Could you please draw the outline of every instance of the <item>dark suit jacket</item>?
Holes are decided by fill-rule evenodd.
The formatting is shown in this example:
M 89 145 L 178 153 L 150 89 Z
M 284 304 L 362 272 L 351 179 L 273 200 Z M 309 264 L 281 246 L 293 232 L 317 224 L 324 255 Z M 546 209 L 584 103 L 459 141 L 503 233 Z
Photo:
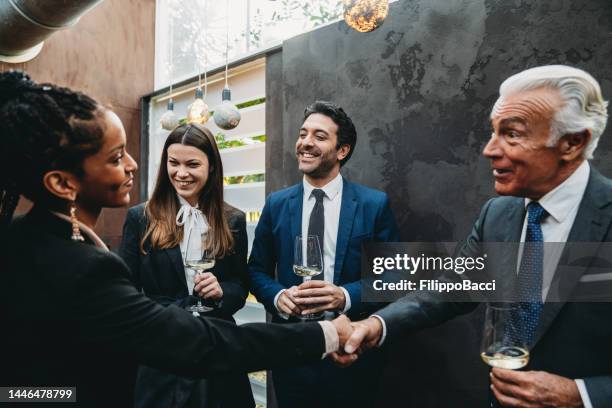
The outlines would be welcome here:
M 128 210 L 123 230 L 123 238 L 119 250 L 119 254 L 130 268 L 138 287 L 142 289 L 146 295 L 163 305 L 175 304 L 180 307 L 195 303 L 197 298 L 188 293 L 183 262 L 179 246 L 163 250 L 151 248 L 149 239 L 144 246 L 146 255 L 141 252 L 140 245 L 148 224 L 143 203 Z M 136 382 L 135 407 L 152 407 L 184 406 L 189 399 L 197 398 L 210 404 L 214 401 L 233 407 L 253 407 L 254 403 L 247 374 L 217 377 L 207 380 L 199 380 L 180 376 L 141 365 Z M 246 272 L 247 244 L 246 222 L 244 213 L 226 204 L 225 211 L 235 241 L 233 252 L 216 261 L 215 266 L 211 271 L 217 278 L 224 294 L 218 308 L 206 313 L 207 316 L 219 317 L 233 322 L 233 314 L 242 307 L 248 294 Z
M 557 302 L 545 302 L 527 370 L 542 370 L 573 379 L 580 378 L 584 379 L 591 400 L 595 408 L 612 407 L 612 324 L 612 303 Z M 473 310 L 478 304 L 458 302 L 441 302 L 441 295 L 435 292 L 414 292 L 376 313 L 386 321 L 388 340 L 393 341 L 412 331 L 436 325 L 456 316 Z M 485 204 L 462 251 L 462 256 L 474 256 L 483 242 L 519 242 L 525 215 L 524 199 L 516 197 L 496 197 Z M 590 178 L 567 242 L 612 242 L 612 181 L 604 177 L 591 167 Z M 551 288 L 559 288 L 561 300 L 571 298 L 573 293 L 581 292 L 586 284 L 580 281 L 581 277 L 592 272 L 589 267 L 567 269 L 562 254 Z M 513 252 L 511 261 L 516 262 L 517 253 Z M 492 275 L 499 281 L 504 281 L 504 277 Z M 517 271 L 512 265 L 510 271 Z M 489 268 L 494 274 L 496 268 Z M 553 295 L 549 291 L 548 300 Z
M 301 234 L 302 222 L 303 184 L 300 183 L 286 189 L 270 194 L 267 199 L 255 232 L 255 237 L 248 267 L 251 284 L 251 290 L 258 300 L 263 303 L 267 311 L 276 317 L 278 313 L 273 301 L 278 291 L 301 283 L 303 279 L 293 274 L 294 238 Z M 361 318 L 376 308 L 361 302 L 361 247 L 364 242 L 371 241 L 389 242 L 399 240 L 399 233 L 385 193 L 360 185 L 352 183 L 344 179 L 335 258 L 334 284 L 345 288 L 350 295 L 351 307 L 347 314 L 352 320 Z
M 183 307 L 193 303 L 197 298 L 188 293 L 185 277 L 184 266 L 179 247 L 160 250 L 151 248 L 149 240 L 144 247 L 147 254 L 142 254 L 140 250 L 140 244 L 148 223 L 144 210 L 144 204 L 129 208 L 123 229 L 123 237 L 119 250 L 119 254 L 130 268 L 135 280 L 136 286 L 143 289 L 145 294 L 163 305 L 173 304 Z M 245 300 L 248 294 L 248 279 L 246 270 L 247 246 L 246 222 L 244 213 L 232 207 L 227 205 L 225 210 L 229 225 L 235 240 L 234 252 L 216 261 L 215 266 L 211 271 L 217 277 L 224 294 L 219 308 L 209 313 L 211 316 L 232 319 L 232 315 L 244 306 Z
M 318 324 L 282 325 L 248 324 L 238 327 L 233 323 L 213 318 L 194 318 L 190 313 L 173 305 L 164 307 L 146 297 L 134 287 L 128 267 L 118 256 L 93 246 L 91 242 L 77 243 L 70 240 L 71 225 L 40 208 L 34 208 L 28 215 L 14 221 L 0 246 L 0 323 L 4 333 L 0 337 L 0 385 L 77 386 L 78 407 L 126 407 L 132 404 L 133 379 L 137 362 L 188 376 L 210 376 L 318 361 L 325 349 L 323 333 Z

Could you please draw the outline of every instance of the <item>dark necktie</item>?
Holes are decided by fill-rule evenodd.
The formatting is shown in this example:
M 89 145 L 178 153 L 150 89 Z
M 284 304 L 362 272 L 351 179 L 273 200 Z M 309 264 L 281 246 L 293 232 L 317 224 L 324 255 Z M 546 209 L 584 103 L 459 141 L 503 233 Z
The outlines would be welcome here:
M 314 189 L 311 194 L 316 198 L 316 202 L 310 215 L 308 230 L 308 235 L 313 235 L 318 237 L 322 256 L 324 257 L 324 228 L 325 224 L 324 219 L 324 212 L 323 199 L 325 196 L 325 192 L 320 189 Z M 324 280 L 324 272 L 312 278 Z
M 513 325 L 516 329 L 514 335 L 523 340 L 528 347 L 532 346 L 543 306 L 542 298 L 543 276 L 543 236 L 541 226 L 541 222 L 548 214 L 538 202 L 531 202 L 528 206 L 528 221 L 524 247 L 519 271 L 517 288 L 519 301 L 517 310 L 513 318 Z

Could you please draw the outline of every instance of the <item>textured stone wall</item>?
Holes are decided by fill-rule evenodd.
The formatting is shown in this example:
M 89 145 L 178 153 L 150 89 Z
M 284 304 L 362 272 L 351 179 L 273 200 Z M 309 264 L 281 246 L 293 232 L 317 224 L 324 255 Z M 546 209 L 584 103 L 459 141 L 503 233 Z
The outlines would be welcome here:
M 389 16 L 381 28 L 371 33 L 356 33 L 342 21 L 285 41 L 281 52 L 269 56 L 267 79 L 267 185 L 268 193 L 292 184 L 300 179 L 294 156 L 294 147 L 304 107 L 315 99 L 331 100 L 344 107 L 357 126 L 358 141 L 355 153 L 342 172 L 348 179 L 387 191 L 404 240 L 454 241 L 464 239 L 485 200 L 495 194 L 489 162 L 480 155 L 491 132 L 488 117 L 500 83 L 507 77 L 528 67 L 557 63 L 583 68 L 599 80 L 606 98 L 612 98 L 612 3 L 608 0 L 401 0 L 391 4 Z M 393 349 L 394 361 L 387 370 L 384 389 L 405 400 L 407 407 L 473 407 L 486 402 L 487 368 L 478 358 L 479 313 L 409 337 Z M 602 138 L 593 163 L 605 175 L 612 176 L 612 130 L 610 125 Z M 385 401 L 381 394 L 381 406 L 396 406 Z

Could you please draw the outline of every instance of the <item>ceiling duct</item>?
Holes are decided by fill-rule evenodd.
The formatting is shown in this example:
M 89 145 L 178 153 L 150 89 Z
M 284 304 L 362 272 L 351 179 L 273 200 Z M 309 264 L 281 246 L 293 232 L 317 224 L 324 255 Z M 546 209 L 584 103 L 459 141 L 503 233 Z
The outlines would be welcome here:
M 45 40 L 56 31 L 71 27 L 78 22 L 79 18 L 103 0 L 0 0 L 0 61 L 14 63 L 25 62 L 35 57 L 40 51 Z

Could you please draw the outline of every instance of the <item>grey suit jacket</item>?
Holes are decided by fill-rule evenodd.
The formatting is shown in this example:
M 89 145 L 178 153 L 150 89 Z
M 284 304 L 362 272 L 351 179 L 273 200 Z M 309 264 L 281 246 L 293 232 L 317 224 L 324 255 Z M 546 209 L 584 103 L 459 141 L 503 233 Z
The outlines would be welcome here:
M 541 370 L 575 379 L 580 378 L 584 379 L 591 401 L 595 408 L 612 406 L 612 303 L 547 301 L 544 306 L 527 370 Z M 393 341 L 416 330 L 437 325 L 458 315 L 467 313 L 475 309 L 478 304 L 473 302 L 445 302 L 438 292 L 413 292 L 376 313 L 385 320 L 387 331 L 387 341 Z M 495 197 L 485 204 L 461 252 L 461 256 L 474 256 L 486 242 L 519 242 L 525 215 L 524 199 L 517 197 Z M 591 167 L 590 178 L 567 242 L 612 242 L 612 180 L 607 179 Z M 555 294 L 564 299 L 571 298 L 573 293 L 579 292 L 584 284 L 580 278 L 592 272 L 591 264 L 581 268 L 563 269 L 564 256 L 562 255 L 551 287 L 557 288 Z M 450 274 L 446 279 L 457 279 Z M 504 280 L 501 276 L 492 277 Z M 515 252 L 513 261 L 517 262 Z

